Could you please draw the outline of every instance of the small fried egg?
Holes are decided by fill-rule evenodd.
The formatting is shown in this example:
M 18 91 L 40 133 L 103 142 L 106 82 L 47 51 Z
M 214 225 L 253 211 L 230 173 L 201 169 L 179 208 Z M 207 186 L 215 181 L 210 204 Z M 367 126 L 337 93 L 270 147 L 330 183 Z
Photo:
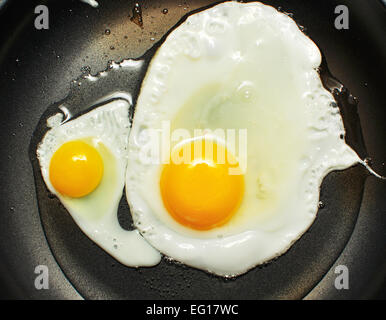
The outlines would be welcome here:
M 333 97 L 323 86 L 317 70 L 321 62 L 321 54 L 316 45 L 302 32 L 291 18 L 269 6 L 257 2 L 243 3 L 233 1 L 223 3 L 190 16 L 168 35 L 149 65 L 137 102 L 129 141 L 126 192 L 135 225 L 150 244 L 172 260 L 225 277 L 239 275 L 284 253 L 311 225 L 317 214 L 321 181 L 330 171 L 349 167 L 359 161 L 358 155 L 339 137 L 344 133 L 343 122 Z M 189 154 L 187 162 L 171 161 L 184 151 L 188 152 L 198 140 L 205 144 L 212 140 L 213 150 L 223 150 L 230 156 L 225 162 L 198 152 Z M 229 143 L 216 129 L 245 136 L 247 142 L 245 152 Z M 150 131 L 163 132 L 167 126 L 171 130 L 169 145 L 150 138 Z M 231 166 L 238 167 L 245 164 L 239 174 L 229 174 Z M 148 158 L 143 150 L 160 150 Z M 175 134 L 179 129 L 186 129 L 191 135 Z M 202 133 L 196 136 L 194 132 L 199 129 Z
M 50 192 L 56 196 L 67 210 L 80 228 L 88 237 L 121 263 L 130 266 L 149 266 L 156 265 L 160 260 L 160 254 L 146 242 L 137 230 L 129 231 L 122 229 L 119 224 L 117 216 L 118 206 L 123 193 L 125 172 L 127 163 L 127 144 L 130 127 L 129 116 L 129 102 L 122 100 L 114 100 L 72 120 L 62 123 L 62 114 L 57 114 L 46 121 L 51 127 L 44 137 L 38 147 L 37 154 L 43 178 Z

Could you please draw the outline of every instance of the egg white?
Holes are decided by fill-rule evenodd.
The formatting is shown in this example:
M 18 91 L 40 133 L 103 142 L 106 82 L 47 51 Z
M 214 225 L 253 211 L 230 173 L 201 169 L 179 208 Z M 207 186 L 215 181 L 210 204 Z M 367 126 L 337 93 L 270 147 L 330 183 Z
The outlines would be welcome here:
M 126 182 L 126 193 L 135 224 L 145 238 L 166 256 L 191 266 L 222 276 L 238 275 L 285 252 L 310 226 L 316 217 L 320 185 L 324 176 L 333 170 L 346 168 L 359 161 L 358 156 L 339 136 L 345 133 L 341 117 L 332 96 L 322 85 L 317 69 L 321 62 L 321 54 L 316 45 L 302 33 L 291 18 L 269 6 L 257 2 L 241 3 L 231 1 L 223 3 L 193 15 L 170 33 L 151 61 L 138 98 L 129 143 L 129 152 Z M 163 121 L 171 121 L 171 128 L 248 129 L 248 162 L 245 177 L 245 197 L 235 217 L 226 226 L 205 232 L 191 230 L 180 225 L 169 216 L 161 198 L 159 184 L 161 160 L 150 163 L 140 158 L 141 150 L 148 141 L 143 136 L 144 128 L 161 129 Z
M 68 122 L 61 123 L 62 117 L 60 113 L 52 117 L 47 122 L 51 128 L 46 134 L 38 147 L 37 153 L 43 178 L 50 192 L 57 196 L 82 231 L 92 240 L 122 264 L 129 266 L 152 266 L 158 264 L 160 260 L 160 254 L 146 242 L 137 230 L 127 231 L 120 227 L 117 216 L 118 206 L 123 193 L 125 172 L 127 163 L 127 144 L 130 127 L 128 112 L 129 112 L 129 102 L 122 100 L 114 100 Z M 98 151 L 102 158 L 104 166 L 104 172 L 101 182 L 93 192 L 83 198 L 72 198 L 59 194 L 52 185 L 49 178 L 49 164 L 54 152 L 64 143 L 73 140 L 81 140 L 91 145 Z

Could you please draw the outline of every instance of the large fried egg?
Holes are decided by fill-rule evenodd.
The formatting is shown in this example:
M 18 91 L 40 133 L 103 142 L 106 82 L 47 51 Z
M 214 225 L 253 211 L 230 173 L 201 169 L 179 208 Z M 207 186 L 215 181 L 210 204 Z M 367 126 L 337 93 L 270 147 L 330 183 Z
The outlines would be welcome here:
M 360 160 L 342 138 L 344 128 L 340 114 L 332 95 L 324 89 L 317 70 L 321 62 L 321 54 L 315 43 L 302 33 L 291 18 L 269 6 L 256 2 L 249 3 L 225 2 L 191 16 L 170 33 L 151 61 L 138 98 L 129 140 L 126 185 L 127 198 L 136 226 L 149 243 L 171 259 L 222 276 L 233 276 L 241 274 L 284 253 L 310 226 L 316 217 L 319 199 L 319 190 L 322 180 L 330 171 L 349 167 Z M 221 163 L 215 157 L 208 160 L 205 155 L 191 153 L 188 163 L 177 164 L 170 160 L 182 150 L 190 150 L 196 141 L 207 143 L 211 141 L 215 149 L 225 150 L 234 161 Z M 247 138 L 246 152 L 239 154 L 216 129 L 233 130 L 239 135 L 244 131 Z M 241 162 L 246 164 L 240 174 L 228 174 L 231 166 L 240 167 Z M 174 134 L 178 129 L 188 130 L 192 135 Z M 170 140 L 161 136 L 170 129 Z M 160 139 L 154 139 L 153 132 L 161 132 Z M 201 129 L 200 135 L 194 136 L 195 129 Z
M 38 147 L 37 154 L 43 178 L 50 192 L 58 198 L 80 228 L 88 237 L 121 263 L 130 266 L 151 266 L 157 264 L 160 260 L 160 254 L 147 243 L 137 231 L 129 231 L 122 229 L 118 222 L 117 213 L 119 203 L 123 193 L 125 172 L 127 163 L 127 145 L 130 126 L 128 113 L 129 103 L 123 100 L 115 100 L 67 122 L 62 123 L 63 115 L 59 113 L 48 119 L 47 123 L 51 127 L 45 135 Z

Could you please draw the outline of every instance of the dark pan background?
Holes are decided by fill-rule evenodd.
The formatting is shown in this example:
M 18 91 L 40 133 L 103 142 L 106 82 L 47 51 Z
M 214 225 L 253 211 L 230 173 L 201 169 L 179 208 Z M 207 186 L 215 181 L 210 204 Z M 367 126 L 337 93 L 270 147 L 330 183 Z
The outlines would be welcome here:
M 71 1 L 0 1 L 0 160 L 0 184 L 2 192 L 0 199 L 0 298 L 47 299 L 161 298 L 272 299 L 352 299 L 385 298 L 386 261 L 385 257 L 386 203 L 385 196 L 386 184 L 373 177 L 363 178 L 363 169 L 358 166 L 328 175 L 322 185 L 321 198 L 326 204 L 310 229 L 286 254 L 267 266 L 257 268 L 234 280 L 224 280 L 193 269 L 165 262 L 154 268 L 136 270 L 123 267 L 83 235 L 61 207 L 48 201 L 39 204 L 41 211 L 39 215 L 36 192 L 44 192 L 39 174 L 37 176 L 36 187 L 28 150 L 32 136 L 41 116 L 48 106 L 65 98 L 69 94 L 71 81 L 79 77 L 83 66 L 91 66 L 91 74 L 104 70 L 108 61 L 139 57 L 157 41 L 187 13 L 212 3 L 204 0 L 182 1 L 142 1 L 144 29 L 129 21 L 135 2 L 124 0 L 100 0 L 98 10 L 75 0 Z M 325 56 L 331 72 L 359 99 L 359 110 L 365 143 L 375 169 L 385 176 L 385 139 L 386 9 L 379 0 L 286 0 L 261 1 L 294 14 L 295 21 L 307 28 L 306 32 L 317 44 Z M 34 27 L 34 6 L 45 3 L 50 9 L 50 29 L 37 31 Z M 334 8 L 340 4 L 347 5 L 350 11 L 350 30 L 336 30 L 334 26 Z M 34 270 L 37 265 L 48 265 L 51 285 L 49 290 L 36 290 L 34 286 Z M 350 290 L 336 290 L 334 268 L 341 264 L 348 266 L 350 273 Z M 112 30 L 110 35 L 104 35 L 105 28 Z M 164 8 L 168 9 L 168 14 L 161 13 Z

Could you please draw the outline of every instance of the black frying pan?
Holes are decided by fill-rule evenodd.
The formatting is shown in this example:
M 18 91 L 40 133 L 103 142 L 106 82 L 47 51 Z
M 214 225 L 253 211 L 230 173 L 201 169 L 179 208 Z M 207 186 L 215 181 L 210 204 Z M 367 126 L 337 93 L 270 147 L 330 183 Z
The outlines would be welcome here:
M 310 229 L 288 252 L 271 263 L 258 267 L 235 279 L 225 280 L 201 271 L 163 260 L 157 267 L 134 269 L 122 266 L 87 238 L 78 228 L 56 199 L 50 197 L 41 179 L 34 154 L 34 147 L 43 134 L 42 121 L 68 95 L 77 106 L 101 93 L 91 86 L 79 92 L 72 80 L 77 79 L 87 70 L 96 73 L 105 69 L 108 61 L 140 57 L 168 32 L 187 12 L 212 4 L 205 0 L 179 1 L 142 1 L 143 29 L 130 20 L 135 2 L 125 0 L 99 1 L 100 7 L 95 9 L 79 1 L 68 1 L 0 1 L 0 51 L 1 165 L 0 184 L 2 188 L 0 226 L 0 290 L 2 298 L 66 299 L 70 298 L 105 299 L 198 299 L 325 299 L 385 297 L 385 242 L 386 218 L 385 183 L 368 175 L 361 166 L 329 174 L 323 182 L 320 197 L 324 205 Z M 385 176 L 385 113 L 386 9 L 380 0 L 323 0 L 264 0 L 263 2 L 294 14 L 295 21 L 306 28 L 306 32 L 319 46 L 331 71 L 359 100 L 358 110 L 361 122 L 366 155 L 371 157 L 373 169 Z M 136 73 L 114 76 L 103 85 L 105 91 L 128 88 L 137 94 L 145 69 Z M 48 6 L 50 15 L 49 31 L 34 29 L 34 6 L 43 3 Z M 337 31 L 334 26 L 334 8 L 340 4 L 348 5 L 350 16 L 350 29 Z M 337 290 L 334 285 L 335 269 L 337 265 L 346 265 L 349 270 L 350 286 L 348 290 Z M 35 269 L 39 265 L 47 265 L 49 272 L 49 290 L 37 290 L 34 285 Z M 119 213 L 120 222 L 127 229 L 132 228 L 127 206 L 122 200 Z M 150 60 L 153 50 L 146 57 Z

